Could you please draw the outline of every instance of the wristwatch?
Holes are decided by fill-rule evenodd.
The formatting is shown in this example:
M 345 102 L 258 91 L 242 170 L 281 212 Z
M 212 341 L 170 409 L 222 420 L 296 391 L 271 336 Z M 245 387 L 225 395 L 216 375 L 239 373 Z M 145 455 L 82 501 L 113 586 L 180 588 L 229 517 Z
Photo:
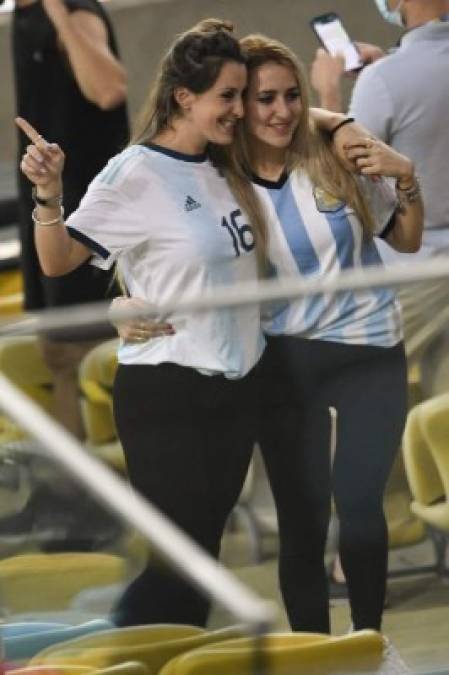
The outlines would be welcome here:
M 56 196 L 45 198 L 40 197 L 37 193 L 37 187 L 35 184 L 32 188 L 32 196 L 33 200 L 37 205 L 45 207 L 59 207 L 62 205 L 63 197 L 62 193 Z

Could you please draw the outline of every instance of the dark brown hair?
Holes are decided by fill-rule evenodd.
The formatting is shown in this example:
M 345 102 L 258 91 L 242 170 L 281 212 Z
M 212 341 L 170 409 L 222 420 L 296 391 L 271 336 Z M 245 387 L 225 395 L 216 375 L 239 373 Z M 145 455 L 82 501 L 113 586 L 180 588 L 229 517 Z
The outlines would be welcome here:
M 177 87 L 184 87 L 197 94 L 203 93 L 212 87 L 216 81 L 224 64 L 230 61 L 245 64 L 245 59 L 237 39 L 232 33 L 232 23 L 215 19 L 206 19 L 179 36 L 161 61 L 156 79 L 139 114 L 131 143 L 142 143 L 150 140 L 161 131 L 169 127 L 174 117 L 181 113 L 174 94 Z

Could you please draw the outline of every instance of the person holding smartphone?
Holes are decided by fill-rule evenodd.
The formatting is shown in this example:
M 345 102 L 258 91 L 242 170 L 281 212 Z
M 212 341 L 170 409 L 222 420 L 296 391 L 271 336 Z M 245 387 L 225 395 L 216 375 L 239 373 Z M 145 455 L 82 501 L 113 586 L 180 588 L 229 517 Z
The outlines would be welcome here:
M 333 11 L 328 13 L 315 17 L 309 22 L 312 28 L 321 42 L 328 52 L 334 56 L 341 55 L 343 62 L 343 67 L 346 72 L 351 72 L 360 70 L 364 63 L 356 44 L 350 39 L 338 15 Z
M 339 16 L 335 12 L 331 12 L 311 19 L 310 24 L 323 46 L 317 50 L 315 58 L 311 68 L 311 84 L 319 92 L 321 105 L 328 110 L 341 111 L 342 105 L 340 81 L 343 75 L 355 78 L 365 66 L 376 61 L 384 55 L 383 50 L 377 46 L 362 42 L 355 42 L 351 40 Z
M 449 140 L 445 111 L 449 106 L 449 28 L 447 0 L 376 0 L 376 5 L 386 21 L 406 30 L 395 50 L 387 56 L 364 68 L 355 81 L 348 113 L 374 134 L 411 158 L 416 166 L 416 172 L 421 184 L 425 209 L 423 240 L 421 250 L 416 256 L 422 258 L 449 254 L 449 195 L 445 179 L 449 169 Z M 425 343 L 415 342 L 418 331 L 440 313 L 449 289 L 445 280 L 412 289 L 403 288 L 399 295 L 403 311 L 407 354 L 420 361 L 423 387 L 426 394 L 431 395 L 447 389 L 447 379 L 444 375 L 449 345 L 449 338 L 444 331 L 436 335 L 429 334 Z M 321 104 L 341 111 L 341 79 L 343 71 L 340 59 L 319 52 L 312 67 L 312 82 L 320 97 Z M 382 258 L 389 264 L 413 264 L 414 256 L 398 254 L 388 246 L 380 245 Z

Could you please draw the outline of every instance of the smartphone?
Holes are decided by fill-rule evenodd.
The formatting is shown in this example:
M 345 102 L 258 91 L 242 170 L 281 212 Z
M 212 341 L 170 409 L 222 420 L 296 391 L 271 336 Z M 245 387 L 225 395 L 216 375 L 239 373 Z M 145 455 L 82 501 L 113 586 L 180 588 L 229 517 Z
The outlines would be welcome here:
M 345 56 L 345 71 L 356 71 L 362 68 L 364 64 L 356 45 L 350 38 L 341 21 L 340 17 L 334 12 L 330 12 L 313 18 L 310 22 L 312 28 L 320 41 L 328 52 L 334 56 L 340 53 Z

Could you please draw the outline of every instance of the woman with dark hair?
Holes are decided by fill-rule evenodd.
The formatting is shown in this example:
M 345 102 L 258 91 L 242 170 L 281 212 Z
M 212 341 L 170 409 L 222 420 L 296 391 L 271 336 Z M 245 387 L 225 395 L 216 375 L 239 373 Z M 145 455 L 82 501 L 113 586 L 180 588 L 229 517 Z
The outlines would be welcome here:
M 236 124 L 243 114 L 242 96 L 247 81 L 245 59 L 228 23 L 217 22 L 206 32 L 194 29 L 179 36 L 164 58 L 130 146 L 112 160 L 93 181 L 78 210 L 64 223 L 61 205 L 64 156 L 59 147 L 48 143 L 22 119 L 18 123 L 33 141 L 22 160 L 22 170 L 37 187 L 37 203 L 34 213 L 37 247 L 43 271 L 50 276 L 64 274 L 93 256 L 93 263 L 107 269 L 116 261 L 129 294 L 150 303 L 171 301 L 185 292 L 197 294 L 257 277 L 257 252 L 263 255 L 264 237 L 263 221 L 248 181 L 224 169 L 228 182 L 211 162 L 205 149 L 232 143 Z M 132 485 L 214 557 L 218 555 L 224 525 L 243 485 L 255 437 L 255 366 L 264 348 L 258 306 L 164 317 L 157 339 L 124 343 L 119 350 L 119 365 L 114 388 L 114 413 Z M 116 607 L 114 619 L 118 625 L 153 623 L 205 624 L 210 604 L 186 583 L 152 560 L 126 591 Z

